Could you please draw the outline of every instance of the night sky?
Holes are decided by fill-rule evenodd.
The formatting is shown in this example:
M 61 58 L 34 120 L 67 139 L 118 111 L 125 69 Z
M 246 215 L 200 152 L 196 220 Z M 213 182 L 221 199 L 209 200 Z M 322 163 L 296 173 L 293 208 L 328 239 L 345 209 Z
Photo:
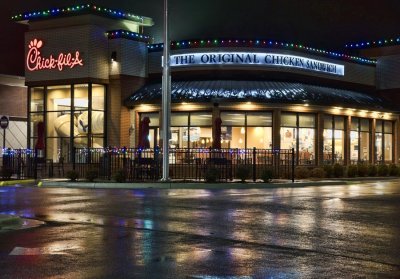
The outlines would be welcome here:
M 237 39 L 268 39 L 300 44 L 330 50 L 340 51 L 344 49 L 344 44 L 354 41 L 371 40 L 394 38 L 400 37 L 400 0 L 248 0 L 244 1 L 232 0 L 169 0 L 170 12 L 171 40 L 190 39 Z M 24 75 L 24 32 L 27 28 L 10 20 L 12 16 L 21 12 L 38 11 L 54 7 L 64 7 L 70 5 L 92 3 L 99 5 L 153 18 L 155 22 L 155 27 L 145 29 L 145 33 L 151 35 L 156 43 L 161 41 L 162 33 L 163 0 L 123 0 L 115 1 L 107 0 L 83 1 L 61 0 L 0 0 L 2 2 L 0 12 L 0 36 L 1 40 L 0 49 L 0 74 L 19 75 Z

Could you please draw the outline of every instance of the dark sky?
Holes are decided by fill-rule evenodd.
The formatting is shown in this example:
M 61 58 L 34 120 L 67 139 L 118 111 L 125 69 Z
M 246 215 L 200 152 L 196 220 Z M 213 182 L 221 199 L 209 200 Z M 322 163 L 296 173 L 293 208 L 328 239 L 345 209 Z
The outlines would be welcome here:
M 400 34 L 400 0 L 248 0 L 244 1 L 234 0 L 169 0 L 171 23 L 171 40 L 191 39 L 237 38 L 244 39 L 269 39 L 297 43 L 313 47 L 337 51 L 343 50 L 344 44 L 351 41 L 372 40 L 390 38 L 397 38 Z M 38 11 L 54 7 L 64 7 L 70 5 L 92 3 L 106 7 L 118 9 L 153 18 L 156 26 L 147 29 L 146 33 L 154 37 L 156 42 L 161 42 L 163 0 L 96 0 L 92 1 L 54 0 L 1 0 L 0 19 L 0 74 L 23 75 L 24 62 L 23 57 L 24 44 L 23 40 L 25 27 L 11 21 L 11 16 L 21 12 L 32 11 Z

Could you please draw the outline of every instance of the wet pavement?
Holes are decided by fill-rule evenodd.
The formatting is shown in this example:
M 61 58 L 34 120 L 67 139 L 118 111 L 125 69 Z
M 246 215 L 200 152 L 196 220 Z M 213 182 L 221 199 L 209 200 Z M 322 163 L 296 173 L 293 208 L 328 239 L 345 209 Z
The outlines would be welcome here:
M 0 187 L 0 214 L 9 214 L 46 222 L 43 226 L 22 230 L 0 232 L 0 278 L 205 278 L 209 279 L 246 278 L 400 278 L 400 180 L 338 186 L 322 186 L 299 188 L 208 190 L 177 190 L 157 189 L 133 190 L 69 189 L 25 187 Z

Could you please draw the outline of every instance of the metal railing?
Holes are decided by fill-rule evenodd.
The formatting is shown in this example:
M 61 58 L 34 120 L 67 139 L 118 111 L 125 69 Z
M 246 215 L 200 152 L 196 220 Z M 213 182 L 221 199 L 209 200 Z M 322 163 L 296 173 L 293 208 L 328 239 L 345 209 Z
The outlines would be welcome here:
M 64 177 L 68 170 L 74 170 L 78 172 L 80 178 L 85 178 L 89 172 L 94 172 L 99 180 L 112 180 L 117 173 L 122 173 L 128 182 L 141 181 L 158 181 L 162 175 L 162 150 L 158 148 L 152 149 L 130 148 L 75 148 L 71 159 L 67 163 L 62 157 L 56 163 L 51 160 L 45 160 L 39 157 L 37 151 L 22 149 L 3 153 L 3 165 L 12 171 L 14 176 L 22 178 L 31 177 L 35 178 L 56 177 Z M 294 179 L 294 149 L 221 149 L 199 148 L 171 148 L 169 155 L 170 178 L 174 180 L 193 181 L 205 181 L 207 175 L 212 169 L 217 172 L 217 181 L 232 181 L 237 179 L 241 168 L 246 168 L 249 174 L 247 178 L 256 181 L 262 178 L 263 172 L 268 170 L 274 178 Z

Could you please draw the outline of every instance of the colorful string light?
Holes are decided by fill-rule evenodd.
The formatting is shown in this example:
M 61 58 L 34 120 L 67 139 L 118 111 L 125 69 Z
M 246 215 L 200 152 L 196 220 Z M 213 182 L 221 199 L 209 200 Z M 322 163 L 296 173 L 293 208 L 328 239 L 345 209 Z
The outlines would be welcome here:
M 210 47 L 252 47 L 269 48 L 298 49 L 309 52 L 316 53 L 337 58 L 345 59 L 360 63 L 364 63 L 374 65 L 377 63 L 376 60 L 368 59 L 360 57 L 353 56 L 341 53 L 323 50 L 315 48 L 308 47 L 301 44 L 297 44 L 281 42 L 269 40 L 249 40 L 227 39 L 219 40 L 221 39 L 216 39 L 210 40 L 188 40 L 171 42 L 171 49 L 203 48 Z M 149 52 L 162 51 L 164 43 L 160 43 L 158 44 L 152 44 L 148 45 Z
M 125 19 L 137 22 L 143 25 L 152 26 L 154 21 L 149 17 L 145 17 L 133 14 L 107 8 L 96 5 L 90 4 L 86 4 L 84 5 L 76 5 L 68 7 L 47 9 L 42 11 L 28 12 L 12 16 L 12 20 L 18 21 L 25 20 L 30 20 L 45 19 L 51 17 L 64 16 L 74 14 L 78 14 L 93 13 L 114 18 Z
M 359 49 L 369 48 L 385 46 L 394 45 L 399 45 L 400 43 L 400 37 L 399 37 L 395 39 L 391 38 L 392 39 L 384 39 L 371 41 L 361 42 L 355 42 L 349 43 L 345 45 L 346 48 Z

